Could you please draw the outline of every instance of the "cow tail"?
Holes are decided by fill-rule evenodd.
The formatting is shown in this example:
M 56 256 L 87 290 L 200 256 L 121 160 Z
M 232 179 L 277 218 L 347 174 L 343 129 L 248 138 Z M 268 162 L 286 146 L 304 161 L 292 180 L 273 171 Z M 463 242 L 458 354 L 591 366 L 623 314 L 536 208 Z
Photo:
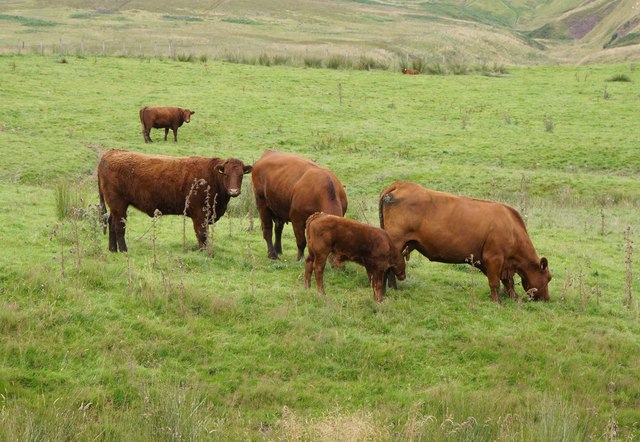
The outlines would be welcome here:
M 396 188 L 395 183 L 383 190 L 380 196 L 379 203 L 379 217 L 380 227 L 384 230 L 384 208 L 386 204 L 390 204 L 396 202 L 393 197 L 392 193 Z
M 99 211 L 100 221 L 102 224 L 103 230 L 103 234 L 106 234 L 107 226 L 106 217 L 105 219 L 106 212 L 106 208 L 104 196 L 100 183 L 100 177 L 98 174 L 99 202 L 100 200 L 99 207 Z
M 147 107 L 146 106 L 142 108 L 141 108 L 139 112 L 140 120 L 142 128 L 142 132 L 144 136 L 145 131 L 144 114 L 145 111 Z

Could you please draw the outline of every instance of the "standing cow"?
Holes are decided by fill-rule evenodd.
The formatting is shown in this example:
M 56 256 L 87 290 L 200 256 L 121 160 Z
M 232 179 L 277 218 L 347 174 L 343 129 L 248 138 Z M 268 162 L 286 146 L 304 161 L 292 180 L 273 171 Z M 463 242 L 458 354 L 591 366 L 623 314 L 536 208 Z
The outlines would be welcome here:
M 306 235 L 308 247 L 308 255 L 305 261 L 305 288 L 310 288 L 311 274 L 315 272 L 318 293 L 324 293 L 323 276 L 326 261 L 329 254 L 333 254 L 339 262 L 352 261 L 364 266 L 372 286 L 375 300 L 381 303 L 385 294 L 388 275 L 392 274 L 401 280 L 405 280 L 405 262 L 400 250 L 392 242 L 387 232 L 381 229 L 349 219 L 323 213 L 315 213 L 309 217 L 306 223 Z
M 176 107 L 155 107 L 145 106 L 140 109 L 139 114 L 143 129 L 143 135 L 145 143 L 152 142 L 150 135 L 151 128 L 165 128 L 164 140 L 167 141 L 169 129 L 173 130 L 174 140 L 177 143 L 177 130 L 185 123 L 189 123 L 191 117 L 195 112 L 188 109 L 184 109 Z
M 343 217 L 347 209 L 347 197 L 343 186 L 333 172 L 318 165 L 314 162 L 298 155 L 269 151 L 265 151 L 261 157 L 253 166 L 252 179 L 257 207 L 261 220 L 263 235 L 268 247 L 268 258 L 277 260 L 282 251 L 281 238 L 284 224 L 288 222 L 292 223 L 298 249 L 298 261 L 303 257 L 306 245 L 305 232 L 305 224 L 308 217 L 312 214 L 319 211 Z M 272 242 L 272 230 L 275 222 L 275 248 Z
M 180 215 L 185 214 L 192 219 L 195 232 L 201 249 L 206 246 L 207 236 L 207 225 L 216 221 L 223 216 L 230 198 L 240 196 L 243 176 L 251 171 L 251 166 L 245 165 L 241 160 L 233 158 L 226 159 L 198 157 L 179 158 L 160 155 L 149 155 L 121 150 L 111 150 L 104 153 L 99 162 L 97 169 L 101 215 L 106 213 L 105 202 L 109 209 L 108 225 L 109 231 L 109 250 L 126 252 L 125 232 L 127 209 L 130 204 L 153 218 L 157 209 L 164 215 Z
M 509 296 L 516 298 L 513 275 L 520 275 L 524 289 L 533 296 L 534 300 L 549 300 L 548 284 L 551 279 L 551 275 L 546 257 L 539 258 L 530 239 L 524 222 L 516 210 L 502 203 L 475 199 L 427 189 L 413 183 L 397 181 L 382 191 L 379 202 L 380 226 L 388 232 L 395 245 L 403 250 L 406 257 L 414 249 L 432 261 L 447 263 L 469 263 L 479 268 L 488 278 L 492 300 L 497 302 L 499 285 L 501 280 Z M 390 276 L 390 285 L 396 285 Z

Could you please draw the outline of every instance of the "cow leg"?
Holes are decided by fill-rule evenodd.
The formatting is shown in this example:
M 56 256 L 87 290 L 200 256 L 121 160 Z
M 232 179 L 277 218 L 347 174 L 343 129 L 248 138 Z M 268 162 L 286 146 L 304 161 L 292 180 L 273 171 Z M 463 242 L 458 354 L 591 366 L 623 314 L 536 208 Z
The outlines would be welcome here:
M 284 226 L 284 222 L 280 220 L 274 220 L 275 226 L 275 251 L 276 255 L 282 255 L 282 234 Z
M 278 257 L 274 248 L 272 240 L 273 226 L 273 219 L 271 211 L 267 208 L 265 203 L 260 198 L 256 197 L 256 203 L 260 216 L 263 234 L 264 239 L 267 244 L 268 250 L 268 258 L 276 260 Z
M 323 255 L 316 255 L 313 264 L 313 270 L 315 273 L 317 288 L 318 293 L 325 294 L 323 283 L 323 277 L 325 265 L 326 265 L 327 255 L 321 256 Z
M 374 299 L 379 303 L 383 301 L 384 296 L 386 293 L 386 289 L 385 272 L 381 270 L 372 270 L 374 271 L 368 272 L 374 294 Z
M 502 278 L 501 280 L 506 292 L 510 298 L 515 299 L 519 298 L 515 290 L 515 286 L 513 277 Z
M 112 215 L 110 213 L 107 219 L 107 221 L 109 233 L 109 251 L 112 252 L 118 252 L 117 245 L 115 227 L 112 220 L 114 219 Z
M 192 218 L 194 229 L 198 242 L 198 246 L 199 250 L 205 250 L 207 242 L 207 224 L 205 219 L 204 212 L 202 215 L 194 216 Z
M 494 262 L 486 262 L 486 271 L 484 272 L 487 276 L 490 289 L 491 293 L 491 299 L 495 302 L 499 302 L 500 271 L 501 263 Z
M 121 252 L 128 252 L 125 239 L 126 225 L 126 208 L 122 211 L 118 211 L 112 210 L 110 215 L 111 223 L 110 223 L 113 229 L 116 243 L 117 243 L 117 250 Z M 111 237 L 110 239 L 110 251 L 111 249 Z
M 297 258 L 298 261 L 303 258 L 306 245 L 305 228 L 305 221 L 298 223 L 292 221 L 295 236 L 298 249 L 298 253 Z M 324 259 L 326 260 L 326 256 Z
M 176 127 L 172 127 L 172 131 L 174 136 L 174 142 L 177 142 L 177 134 L 178 128 Z
M 309 289 L 311 284 L 311 278 L 313 271 L 314 263 L 315 259 L 314 255 L 310 252 L 305 261 L 305 289 Z
M 388 287 L 397 290 L 397 283 L 395 273 L 394 275 L 393 271 L 390 271 L 387 273 Z
M 169 133 L 169 128 L 167 127 L 164 128 L 165 132 L 164 137 L 164 141 L 167 141 L 168 131 Z

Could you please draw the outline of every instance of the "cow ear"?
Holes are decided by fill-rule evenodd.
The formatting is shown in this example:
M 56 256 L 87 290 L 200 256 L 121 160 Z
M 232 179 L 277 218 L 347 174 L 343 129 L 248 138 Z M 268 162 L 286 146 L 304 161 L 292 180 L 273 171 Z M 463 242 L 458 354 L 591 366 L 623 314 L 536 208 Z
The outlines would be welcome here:
M 245 174 L 251 173 L 252 169 L 252 166 L 250 165 L 245 165 L 243 171 L 244 175 Z
M 224 167 L 226 163 L 226 161 L 215 166 L 215 170 L 220 174 L 224 174 Z
M 540 261 L 540 267 L 543 271 L 547 269 L 548 267 L 548 261 L 546 257 L 542 257 Z
M 191 115 L 194 115 L 195 113 L 196 112 L 191 110 L 189 111 Z

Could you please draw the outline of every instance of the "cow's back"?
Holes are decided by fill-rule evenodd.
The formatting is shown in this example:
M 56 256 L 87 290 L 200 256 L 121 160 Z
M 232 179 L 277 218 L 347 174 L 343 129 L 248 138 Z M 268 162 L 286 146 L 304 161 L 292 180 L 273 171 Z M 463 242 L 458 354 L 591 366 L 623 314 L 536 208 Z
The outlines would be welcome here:
M 253 166 L 252 175 L 252 182 L 257 197 L 264 199 L 272 212 L 282 219 L 288 219 L 294 195 L 305 187 L 303 183 L 311 184 L 319 171 L 325 170 L 312 161 L 297 155 L 270 151 L 266 151 Z
M 179 158 L 161 155 L 148 155 L 135 152 L 119 150 L 111 150 L 103 154 L 98 166 L 98 173 L 101 190 L 108 200 L 129 204 L 152 216 L 155 210 L 159 209 L 163 214 L 180 214 L 184 212 L 185 200 L 195 179 L 202 178 L 208 179 L 211 175 L 210 169 L 213 161 L 220 160 L 200 157 Z
M 381 226 L 390 234 L 393 241 L 400 247 L 412 240 L 420 244 L 417 249 L 431 260 L 442 262 L 457 263 L 464 262 L 472 253 L 476 259 L 481 256 L 487 243 L 499 249 L 494 252 L 509 255 L 513 249 L 531 244 L 522 219 L 514 209 L 501 203 L 470 198 L 427 189 L 414 183 L 396 182 L 381 192 L 380 207 Z
M 169 126 L 176 124 L 181 125 L 182 121 L 182 109 L 175 107 L 163 107 L 145 106 L 140 111 L 141 120 L 145 127 L 152 127 L 159 128 Z

